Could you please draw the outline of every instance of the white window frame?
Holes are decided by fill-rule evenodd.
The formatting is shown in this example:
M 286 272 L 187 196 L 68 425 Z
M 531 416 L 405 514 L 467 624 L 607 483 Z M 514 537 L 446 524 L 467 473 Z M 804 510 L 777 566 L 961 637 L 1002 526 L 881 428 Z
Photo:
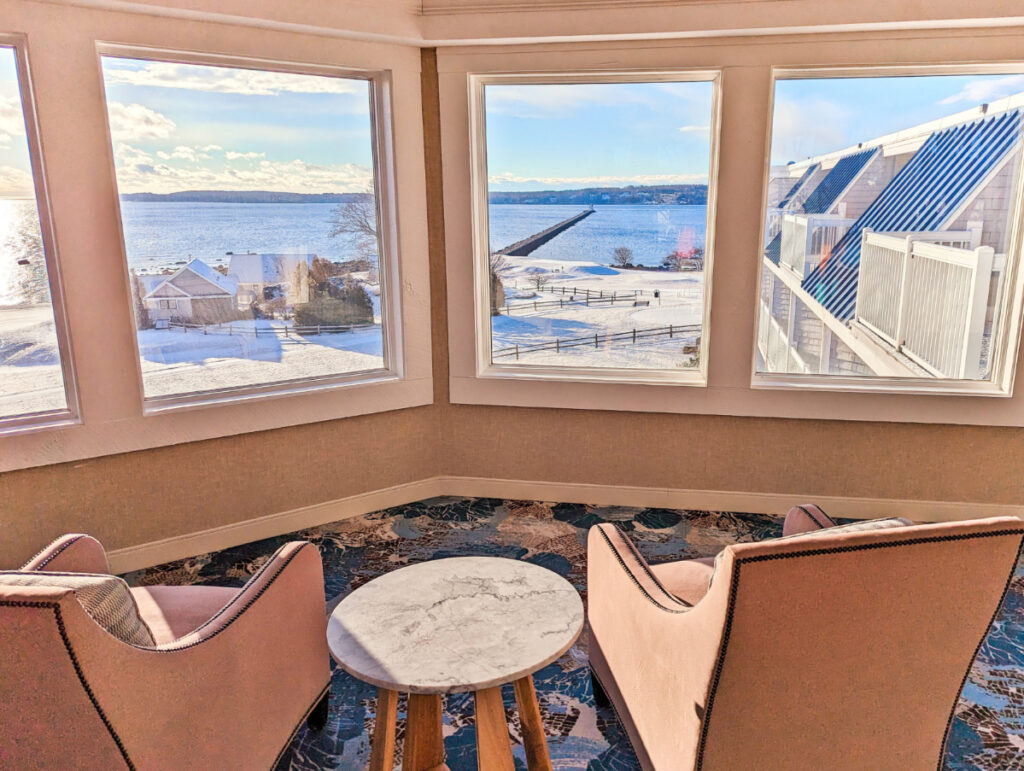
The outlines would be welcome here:
M 719 134 L 721 119 L 721 71 L 713 68 L 678 70 L 561 72 L 501 74 L 469 74 L 470 134 L 473 241 L 474 313 L 476 377 L 501 379 L 593 383 L 624 383 L 653 385 L 703 387 L 707 385 L 711 324 L 711 302 L 714 265 L 714 235 L 716 216 Z M 485 88 L 491 85 L 594 84 L 658 83 L 659 82 L 706 82 L 712 85 L 710 133 L 701 342 L 698 367 L 691 369 L 671 369 L 510 364 L 492 362 L 489 270 L 485 267 L 490 255 Z
M 0 472 L 418 407 L 433 403 L 429 272 L 419 50 L 401 45 L 356 40 L 339 47 L 336 40 L 321 36 L 253 29 L 240 36 L 237 26 L 164 19 L 138 27 L 121 25 L 122 16 L 92 13 L 74 34 L 76 45 L 66 45 L 66 29 L 56 30 L 49 15 L 30 9 L 18 27 L 33 43 L 40 141 L 46 151 L 53 229 L 65 249 L 60 253 L 69 329 L 74 333 L 78 418 L 19 426 L 0 425 Z M 390 282 L 391 370 L 360 379 L 343 378 L 329 382 L 298 381 L 241 392 L 204 394 L 210 398 L 172 404 L 144 405 L 131 294 L 116 192 L 113 156 L 99 58 L 100 53 L 167 59 L 176 55 L 266 69 L 376 77 L 381 84 L 377 114 L 388 118 L 376 126 L 381 136 L 377 171 L 388 181 L 376 190 L 380 206 L 385 195 L 392 219 L 388 225 L 392 254 Z M 400 216 L 395 201 L 400 195 L 403 204 Z
M 138 371 L 138 385 L 145 415 L 283 393 L 295 393 L 369 383 L 381 383 L 402 379 L 404 375 L 401 327 L 401 291 L 393 143 L 392 139 L 391 80 L 390 71 L 356 69 L 317 64 L 298 64 L 269 60 L 123 45 L 102 42 L 97 44 L 97 66 L 101 75 L 103 56 L 173 63 L 229 67 L 233 68 L 360 80 L 368 83 L 376 215 L 378 224 L 378 269 L 380 278 L 383 364 L 381 368 L 209 390 L 190 393 L 147 397 L 145 393 L 138 339 L 134 329 L 132 336 Z M 131 302 L 129 272 L 119 196 L 115 196 L 120 228 L 121 254 L 124 263 L 125 281 Z M 110 146 L 111 172 L 116 184 L 116 171 L 105 87 L 103 95 L 107 135 Z
M 761 311 L 760 300 L 763 285 L 762 256 L 758 255 L 758 276 L 754 298 L 755 316 L 754 340 L 751 349 L 751 388 L 770 390 L 824 391 L 929 395 L 1012 397 L 1022 330 L 1021 316 L 1024 305 L 1024 272 L 1021 267 L 1024 244 L 1024 149 L 1022 147 L 1016 189 L 1011 203 L 1010 226 L 1001 303 L 992 350 L 995 354 L 992 376 L 989 380 L 974 381 L 939 378 L 901 378 L 878 376 L 857 377 L 813 374 L 758 372 L 757 329 Z M 772 67 L 769 100 L 769 122 L 762 185 L 762 226 L 767 221 L 776 84 L 783 80 L 960 75 L 1008 75 L 1024 73 L 1024 62 L 1011 64 L 927 65 L 900 66 L 862 65 L 851 67 Z
M 0 33 L 0 46 L 10 49 L 14 54 L 32 175 L 36 207 L 39 216 L 42 244 L 52 306 L 67 408 L 0 417 L 0 435 L 38 429 L 72 425 L 79 422 L 80 411 L 71 342 L 60 270 L 57 241 L 50 207 L 46 171 L 42 151 L 29 62 L 26 35 L 14 33 Z

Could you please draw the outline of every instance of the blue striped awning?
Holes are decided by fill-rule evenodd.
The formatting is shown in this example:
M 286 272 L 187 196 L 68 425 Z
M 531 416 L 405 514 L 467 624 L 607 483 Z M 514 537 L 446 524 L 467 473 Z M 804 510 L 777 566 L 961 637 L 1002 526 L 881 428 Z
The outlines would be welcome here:
M 1021 112 L 1015 110 L 995 116 L 958 125 L 933 133 L 905 166 L 888 184 L 834 247 L 830 256 L 802 280 L 802 286 L 830 312 L 842 321 L 853 317 L 856 301 L 862 231 L 867 227 L 876 232 L 933 232 L 946 228 L 951 215 L 969 198 L 976 188 L 1021 139 Z
M 876 148 L 842 157 L 815 188 L 805 202 L 803 209 L 806 214 L 822 214 L 828 212 L 836 200 L 868 162 L 872 158 L 880 151 Z
M 781 253 L 781 232 L 775 235 L 768 244 L 765 249 L 764 254 L 768 259 L 776 265 L 780 265 Z
M 808 167 L 803 174 L 780 201 L 777 208 L 784 209 L 801 187 L 818 168 L 819 164 L 815 163 Z

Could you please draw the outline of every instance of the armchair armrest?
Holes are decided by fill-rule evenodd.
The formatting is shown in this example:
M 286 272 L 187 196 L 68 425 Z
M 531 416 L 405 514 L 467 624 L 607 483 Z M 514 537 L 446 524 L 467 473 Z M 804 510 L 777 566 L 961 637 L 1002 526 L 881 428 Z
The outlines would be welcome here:
M 36 571 L 103 574 L 110 572 L 105 550 L 98 540 L 84 534 L 65 534 L 51 543 L 21 568 L 24 571 Z
M 129 646 L 105 634 L 82 613 L 68 613 L 64 622 L 82 670 L 88 673 L 91 689 L 138 768 L 178 767 L 245 768 L 271 767 L 290 730 L 297 727 L 328 686 L 330 677 L 322 562 L 316 546 L 297 541 L 282 546 L 226 606 L 198 629 L 172 642 L 149 648 Z
M 283 544 L 271 557 L 249 580 L 229 603 L 194 631 L 160 647 L 165 650 L 187 648 L 209 639 L 221 633 L 237 620 L 264 595 L 287 569 L 290 573 L 306 573 L 307 577 L 298 579 L 307 586 L 319 589 L 322 585 L 322 563 L 317 549 L 309 542 L 297 541 Z M 324 636 L 326 640 L 326 614 L 324 611 Z M 270 605 L 276 599 L 268 599 L 263 601 Z M 322 592 L 318 592 L 322 604 Z

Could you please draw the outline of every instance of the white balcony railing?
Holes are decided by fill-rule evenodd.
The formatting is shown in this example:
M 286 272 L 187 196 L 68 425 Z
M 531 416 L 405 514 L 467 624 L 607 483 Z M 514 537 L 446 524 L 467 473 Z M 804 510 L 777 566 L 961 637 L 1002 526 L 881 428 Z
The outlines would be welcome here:
M 780 232 L 783 213 L 783 209 L 774 208 L 770 208 L 767 212 L 765 227 L 765 236 L 764 243 L 767 244 Z
M 782 218 L 781 231 L 781 251 L 780 262 L 802 278 L 809 273 L 844 235 L 855 220 L 844 217 L 831 215 L 816 215 L 784 214 Z
M 941 377 L 975 380 L 983 377 L 981 358 L 994 253 L 992 247 L 979 247 L 980 229 L 924 233 L 880 234 L 865 230 L 862 237 L 855 319 L 931 373 Z

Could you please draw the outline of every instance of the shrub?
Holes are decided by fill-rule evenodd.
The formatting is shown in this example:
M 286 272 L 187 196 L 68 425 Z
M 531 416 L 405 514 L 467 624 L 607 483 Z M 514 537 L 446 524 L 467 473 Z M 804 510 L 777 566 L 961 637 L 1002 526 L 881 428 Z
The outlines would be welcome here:
M 309 302 L 295 305 L 293 311 L 296 326 L 309 326 L 360 325 L 373 323 L 373 307 L 371 299 L 363 287 L 355 281 L 348 280 L 340 288 L 332 285 L 329 291 L 318 295 Z

